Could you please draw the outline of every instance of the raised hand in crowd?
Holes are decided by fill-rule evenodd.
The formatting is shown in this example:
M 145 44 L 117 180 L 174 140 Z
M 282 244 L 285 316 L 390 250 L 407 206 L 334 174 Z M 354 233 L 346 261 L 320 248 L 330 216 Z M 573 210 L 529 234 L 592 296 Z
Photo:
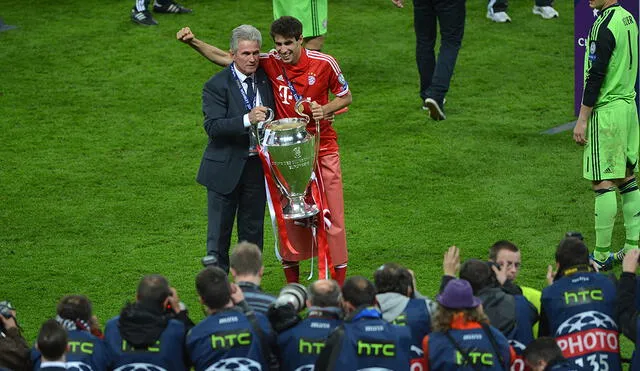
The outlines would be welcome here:
M 491 268 L 494 273 L 497 280 L 501 286 L 504 285 L 507 280 L 507 265 L 501 265 L 493 264 L 492 263 Z
M 549 263 L 546 276 L 547 282 L 548 286 L 549 285 L 553 284 L 555 276 L 556 276 L 557 272 L 557 270 L 550 264 Z
M 627 252 L 626 253 L 622 263 L 622 271 L 635 274 L 638 266 L 638 260 L 640 257 L 640 249 L 634 249 Z
M 449 276 L 456 277 L 458 272 L 460 268 L 460 253 L 459 249 L 455 246 L 451 246 L 444 255 L 443 264 L 443 269 L 444 275 Z

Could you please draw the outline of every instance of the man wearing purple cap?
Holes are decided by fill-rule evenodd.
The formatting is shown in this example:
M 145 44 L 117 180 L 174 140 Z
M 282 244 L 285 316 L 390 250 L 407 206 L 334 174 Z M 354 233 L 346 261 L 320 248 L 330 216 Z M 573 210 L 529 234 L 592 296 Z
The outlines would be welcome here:
M 467 280 L 453 279 L 446 286 L 442 293 L 436 297 L 438 307 L 432 322 L 433 332 L 424 338 L 422 345 L 427 366 L 426 370 L 447 370 L 454 369 L 495 370 L 508 369 L 515 358 L 515 352 L 504 335 L 498 330 L 489 325 L 489 321 L 482 308 L 481 300 L 473 295 L 472 287 Z

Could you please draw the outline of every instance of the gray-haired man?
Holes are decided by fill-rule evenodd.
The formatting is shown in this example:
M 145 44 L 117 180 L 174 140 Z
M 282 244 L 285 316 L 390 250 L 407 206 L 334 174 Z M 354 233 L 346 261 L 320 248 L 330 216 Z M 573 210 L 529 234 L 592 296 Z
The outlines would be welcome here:
M 259 57 L 262 38 L 260 33 L 254 26 L 242 25 L 233 30 L 229 52 L 234 62 L 207 81 L 203 88 L 202 99 L 203 112 L 205 117 L 204 128 L 209 138 L 198 172 L 197 181 L 207 187 L 208 209 L 207 255 L 215 256 L 220 267 L 227 272 L 229 271 L 229 249 L 234 220 L 237 214 L 237 229 L 238 241 L 247 241 L 255 244 L 262 248 L 263 240 L 263 226 L 266 198 L 262 166 L 250 133 L 252 126 L 266 119 L 267 107 L 275 108 L 274 101 L 270 84 L 263 71 L 259 67 Z

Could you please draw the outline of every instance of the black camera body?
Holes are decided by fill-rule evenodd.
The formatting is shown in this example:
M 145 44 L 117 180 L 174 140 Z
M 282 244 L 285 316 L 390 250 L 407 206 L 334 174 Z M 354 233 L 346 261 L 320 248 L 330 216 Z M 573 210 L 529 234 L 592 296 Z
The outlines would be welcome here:
M 13 317 L 12 311 L 16 309 L 12 305 L 9 301 L 0 301 L 0 313 L 4 318 L 8 319 Z M 4 326 L 2 321 L 0 321 L 0 331 L 4 331 Z
M 305 287 L 298 283 L 289 283 L 281 289 L 278 297 L 274 303 L 269 306 L 267 316 L 274 330 L 278 333 L 294 326 L 302 320 L 298 313 L 305 309 L 306 301 L 309 295 Z

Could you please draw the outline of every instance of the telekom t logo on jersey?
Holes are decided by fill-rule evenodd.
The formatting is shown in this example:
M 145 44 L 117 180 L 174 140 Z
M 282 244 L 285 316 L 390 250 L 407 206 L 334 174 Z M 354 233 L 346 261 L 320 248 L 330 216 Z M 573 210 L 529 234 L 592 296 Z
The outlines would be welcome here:
M 293 97 L 290 93 L 289 87 L 284 85 L 280 85 L 279 88 L 279 95 L 282 99 L 282 103 L 286 105 L 289 105 L 292 100 L 293 102 Z

